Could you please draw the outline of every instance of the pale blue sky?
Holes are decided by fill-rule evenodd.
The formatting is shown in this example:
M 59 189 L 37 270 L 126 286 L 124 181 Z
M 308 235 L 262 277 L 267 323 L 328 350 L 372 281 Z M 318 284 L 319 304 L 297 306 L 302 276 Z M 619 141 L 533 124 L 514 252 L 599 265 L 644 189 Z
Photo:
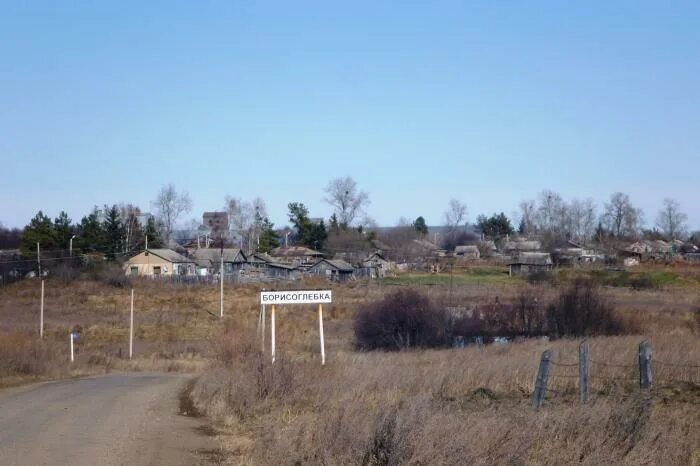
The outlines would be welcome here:
M 664 196 L 676 198 L 690 217 L 691 227 L 700 228 L 700 153 L 700 7 L 698 2 L 456 2 L 237 2 L 1 2 L 0 6 L 0 223 L 22 227 L 39 208 L 53 216 L 64 208 L 76 221 L 95 204 L 132 202 L 147 210 L 159 187 L 169 181 L 190 192 L 195 207 L 190 217 L 221 207 L 226 193 L 245 198 L 264 197 L 274 222 L 283 225 L 288 201 L 304 201 L 315 217 L 331 213 L 323 201 L 323 188 L 330 178 L 351 174 L 371 196 L 368 213 L 382 225 L 394 224 L 399 217 L 425 216 L 429 224 L 437 224 L 450 197 L 467 202 L 471 221 L 480 213 L 513 212 L 522 198 L 534 198 L 544 187 L 558 191 L 565 197 L 592 197 L 601 204 L 613 191 L 626 191 L 652 224 Z

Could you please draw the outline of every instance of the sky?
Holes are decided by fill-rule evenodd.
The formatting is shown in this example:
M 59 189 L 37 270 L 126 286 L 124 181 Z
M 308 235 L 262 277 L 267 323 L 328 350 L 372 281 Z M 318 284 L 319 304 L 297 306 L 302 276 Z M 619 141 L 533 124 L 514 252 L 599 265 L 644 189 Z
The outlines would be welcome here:
M 679 201 L 692 229 L 700 229 L 700 18 L 700 3 L 629 1 L 527 2 L 232 1 L 0 2 L 0 223 L 21 228 L 40 209 L 53 217 L 64 209 L 76 221 L 97 205 L 131 202 L 148 212 L 159 188 L 168 182 L 189 193 L 194 206 L 187 218 L 201 218 L 201 212 L 222 209 L 226 194 L 244 199 L 265 198 L 272 221 L 284 226 L 288 202 L 305 202 L 314 217 L 329 216 L 332 210 L 322 199 L 329 179 L 351 175 L 372 199 L 366 213 L 381 225 L 394 225 L 400 217 L 424 216 L 429 224 L 438 224 L 451 197 L 467 203 L 470 221 L 480 213 L 515 212 L 520 201 L 536 197 L 544 188 L 559 192 L 566 199 L 591 197 L 600 205 L 615 191 L 627 192 L 635 205 L 644 209 L 649 227 L 666 196 Z

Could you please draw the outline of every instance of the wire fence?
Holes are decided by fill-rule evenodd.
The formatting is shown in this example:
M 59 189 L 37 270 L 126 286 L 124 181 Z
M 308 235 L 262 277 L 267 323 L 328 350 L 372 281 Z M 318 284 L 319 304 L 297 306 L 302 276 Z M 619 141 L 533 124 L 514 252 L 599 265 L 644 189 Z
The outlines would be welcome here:
M 640 346 L 639 354 L 629 363 L 604 361 L 588 357 L 588 348 L 584 351 L 579 350 L 579 360 L 575 362 L 560 358 L 554 359 L 550 349 L 543 354 L 533 396 L 533 406 L 538 407 L 546 400 L 567 400 L 579 396 L 582 403 L 607 398 L 618 400 L 644 400 L 654 396 L 668 397 L 667 388 L 673 388 L 680 384 L 700 385 L 700 365 L 693 362 L 674 362 L 652 358 L 650 344 L 645 341 Z M 643 344 L 650 348 L 648 353 L 642 351 Z

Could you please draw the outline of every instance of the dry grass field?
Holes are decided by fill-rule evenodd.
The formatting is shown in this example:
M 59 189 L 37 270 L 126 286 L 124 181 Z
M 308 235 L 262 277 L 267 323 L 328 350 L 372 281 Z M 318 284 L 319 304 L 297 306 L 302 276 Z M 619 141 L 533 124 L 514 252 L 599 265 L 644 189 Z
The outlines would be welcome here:
M 199 375 L 188 396 L 194 405 L 213 419 L 228 464 L 700 464 L 700 289 L 695 272 L 672 271 L 687 277 L 642 289 L 612 285 L 601 290 L 635 334 L 590 338 L 592 369 L 591 401 L 583 407 L 578 402 L 576 371 L 578 340 L 533 340 L 517 343 L 459 349 L 361 352 L 355 349 L 351 319 L 360 307 L 402 286 L 417 286 L 423 293 L 452 307 L 467 309 L 515 299 L 525 282 L 488 278 L 490 274 L 480 272 L 454 276 L 401 276 L 384 283 L 334 285 L 334 303 L 325 309 L 327 366 L 320 367 L 316 314 L 305 306 L 280 309 L 277 318 L 278 359 L 274 366 L 269 363 L 269 332 L 263 353 L 257 327 L 258 320 L 257 287 L 227 286 L 224 321 L 218 318 L 218 288 L 211 286 L 178 286 L 135 280 L 135 359 L 127 360 L 128 342 L 129 289 L 89 280 L 46 280 L 44 341 L 38 339 L 40 287 L 38 281 L 28 280 L 0 289 L 0 384 L 9 385 L 39 378 L 68 377 L 109 371 L 140 370 L 188 371 Z M 537 412 L 529 406 L 539 359 L 544 349 L 553 349 L 555 362 L 545 405 Z M 637 348 L 641 340 L 650 339 L 654 353 L 654 388 L 646 394 L 638 390 Z M 76 323 L 84 328 L 79 352 L 73 365 L 68 361 L 68 329 Z M 546 283 L 533 288 L 543 301 L 553 299 L 557 284 Z M 298 288 L 328 287 L 325 282 L 295 283 Z

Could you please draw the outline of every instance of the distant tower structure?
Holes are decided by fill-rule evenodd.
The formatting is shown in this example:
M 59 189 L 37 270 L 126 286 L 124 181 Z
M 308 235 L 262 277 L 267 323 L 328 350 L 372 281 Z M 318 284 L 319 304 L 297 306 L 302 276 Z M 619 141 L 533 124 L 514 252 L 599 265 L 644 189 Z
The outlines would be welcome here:
M 229 226 L 228 219 L 228 212 L 204 212 L 203 217 L 203 226 L 205 226 L 208 231 L 205 233 L 206 237 L 205 242 L 207 248 L 211 240 L 217 241 L 223 249 L 224 241 L 228 233 Z

